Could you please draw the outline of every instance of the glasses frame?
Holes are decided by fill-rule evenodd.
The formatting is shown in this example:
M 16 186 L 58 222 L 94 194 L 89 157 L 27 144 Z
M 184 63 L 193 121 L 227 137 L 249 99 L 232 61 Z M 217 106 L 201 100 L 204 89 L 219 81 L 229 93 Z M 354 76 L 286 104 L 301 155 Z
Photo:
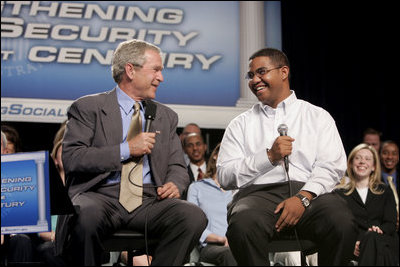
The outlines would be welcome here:
M 268 69 L 265 67 L 258 68 L 255 72 L 256 73 L 251 72 L 247 72 L 245 76 L 245 79 L 249 81 L 252 80 L 256 76 L 260 78 L 268 73 L 273 70 L 279 69 L 285 66 L 279 66 L 274 68 Z

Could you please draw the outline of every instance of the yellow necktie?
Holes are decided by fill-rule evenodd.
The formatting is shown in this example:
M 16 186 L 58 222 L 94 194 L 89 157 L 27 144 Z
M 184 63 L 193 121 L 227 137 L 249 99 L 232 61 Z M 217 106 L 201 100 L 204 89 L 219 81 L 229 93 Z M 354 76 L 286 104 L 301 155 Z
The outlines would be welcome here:
M 399 211 L 398 194 L 395 186 L 393 182 L 393 178 L 392 176 L 388 176 L 387 178 L 390 186 L 394 194 L 396 205 L 397 212 Z
M 129 212 L 131 212 L 135 209 L 142 204 L 142 195 L 143 191 L 142 187 L 143 183 L 143 157 L 137 157 L 135 158 L 130 158 L 128 162 L 123 164 L 121 174 L 120 190 L 119 201 L 124 208 Z M 135 111 L 132 117 L 130 125 L 127 136 L 128 141 L 138 134 L 142 131 L 142 125 L 140 113 L 140 105 L 137 101 L 134 106 Z

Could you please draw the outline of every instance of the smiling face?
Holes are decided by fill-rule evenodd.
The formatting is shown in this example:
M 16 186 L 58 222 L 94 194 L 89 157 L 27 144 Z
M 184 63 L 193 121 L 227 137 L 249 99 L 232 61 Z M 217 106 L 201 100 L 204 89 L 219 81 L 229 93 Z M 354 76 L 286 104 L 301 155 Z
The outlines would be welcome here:
M 352 161 L 352 168 L 355 178 L 359 180 L 368 179 L 373 171 L 375 171 L 375 164 L 373 154 L 369 149 L 360 149 L 355 155 Z
M 127 72 L 132 76 L 131 85 L 133 89 L 135 96 L 136 100 L 153 99 L 156 97 L 156 92 L 157 88 L 164 79 L 162 73 L 163 68 L 162 59 L 159 53 L 153 50 L 145 50 L 145 63 L 141 66 L 133 66 L 132 64 L 128 64 L 127 69 L 128 68 Z
M 383 170 L 387 173 L 391 174 L 394 173 L 394 172 L 399 161 L 399 151 L 398 146 L 394 143 L 384 143 L 381 150 L 380 155 Z
M 251 73 L 252 79 L 250 79 L 248 85 L 251 90 L 256 97 L 264 104 L 276 108 L 278 104 L 288 97 L 290 94 L 289 84 L 288 79 L 289 69 L 286 65 L 281 67 L 273 63 L 269 57 L 265 56 L 255 57 L 250 63 L 249 66 L 249 73 Z

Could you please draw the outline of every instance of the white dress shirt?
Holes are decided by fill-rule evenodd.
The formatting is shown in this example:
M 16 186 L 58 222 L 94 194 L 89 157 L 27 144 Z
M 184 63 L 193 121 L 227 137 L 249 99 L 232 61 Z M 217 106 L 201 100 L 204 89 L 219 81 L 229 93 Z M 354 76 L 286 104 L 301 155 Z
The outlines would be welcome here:
M 346 156 L 341 139 L 333 119 L 327 111 L 310 103 L 297 98 L 293 90 L 291 95 L 283 101 L 274 109 L 259 102 L 247 111 L 239 115 L 230 122 L 224 134 L 217 162 L 217 171 L 220 184 L 225 189 L 234 189 L 243 188 L 253 184 L 267 184 L 287 181 L 282 161 L 278 166 L 273 166 L 268 158 L 266 149 L 270 148 L 279 134 L 277 130 L 278 126 L 283 123 L 288 126 L 288 135 L 296 140 L 292 144 L 292 152 L 289 156 L 289 176 L 292 181 L 300 181 L 306 183 L 302 189 L 312 192 L 317 195 L 329 192 L 337 185 L 344 174 L 347 167 Z

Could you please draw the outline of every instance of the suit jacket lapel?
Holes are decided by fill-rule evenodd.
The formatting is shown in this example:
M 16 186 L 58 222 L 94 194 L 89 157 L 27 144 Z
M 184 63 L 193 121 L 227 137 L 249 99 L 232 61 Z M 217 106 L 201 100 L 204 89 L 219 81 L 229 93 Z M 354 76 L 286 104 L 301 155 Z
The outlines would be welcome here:
M 104 100 L 103 105 L 101 108 L 101 115 L 100 113 L 102 125 L 107 144 L 117 144 L 122 142 L 122 120 L 116 93 L 116 88 L 106 94 Z

